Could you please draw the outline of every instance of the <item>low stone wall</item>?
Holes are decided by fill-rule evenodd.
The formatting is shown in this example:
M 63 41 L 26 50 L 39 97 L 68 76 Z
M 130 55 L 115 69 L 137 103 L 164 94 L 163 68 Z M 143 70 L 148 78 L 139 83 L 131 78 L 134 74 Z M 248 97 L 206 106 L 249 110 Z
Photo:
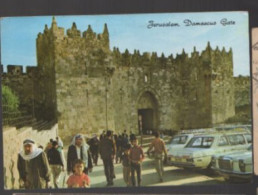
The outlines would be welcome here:
M 45 147 L 47 143 L 51 138 L 55 138 L 57 134 L 57 129 L 58 127 L 56 123 L 50 130 L 44 130 L 40 131 L 34 130 L 30 127 L 25 127 L 21 129 L 17 129 L 14 127 L 4 127 L 3 132 L 3 150 L 4 172 L 3 177 L 4 175 L 4 183 L 5 189 L 15 189 L 19 188 L 19 176 L 17 166 L 17 161 L 18 153 L 21 151 L 22 147 L 22 143 L 25 139 L 29 138 L 33 139 L 36 143 Z

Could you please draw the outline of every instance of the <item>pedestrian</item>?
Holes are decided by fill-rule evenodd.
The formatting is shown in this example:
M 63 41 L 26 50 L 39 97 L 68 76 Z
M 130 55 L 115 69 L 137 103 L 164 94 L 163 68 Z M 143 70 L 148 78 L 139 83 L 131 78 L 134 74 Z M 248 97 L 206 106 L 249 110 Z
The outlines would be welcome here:
M 58 137 L 57 135 L 56 140 L 58 144 L 58 148 L 64 149 L 63 148 L 63 142 L 59 136 Z
M 121 157 L 123 169 L 123 177 L 125 182 L 127 186 L 127 187 L 131 186 L 131 169 L 130 164 L 129 153 L 131 146 L 130 144 L 127 144 L 125 148 L 125 151 L 123 152 Z
M 53 179 L 53 181 L 55 188 L 58 188 L 59 178 L 62 170 L 63 172 L 64 170 L 64 166 L 63 162 L 61 158 L 61 155 L 57 148 L 58 148 L 58 143 L 55 141 L 53 141 L 52 144 L 52 148 L 48 151 L 47 155 L 51 170 Z
M 56 136 L 56 141 L 58 144 L 57 150 L 60 152 L 61 158 L 63 165 L 67 164 L 66 163 L 64 155 L 63 146 L 64 148 L 63 142 L 59 136 L 57 138 Z
M 127 130 L 125 129 L 123 134 L 124 134 L 125 137 L 128 138 Z
M 129 144 L 128 136 L 124 133 L 122 135 L 121 146 L 122 144 L 122 153 L 124 151 L 127 145 L 128 144 Z
M 130 149 L 129 157 L 131 165 L 131 173 L 132 185 L 135 186 L 136 186 L 135 177 L 135 171 L 137 175 L 137 180 L 138 186 L 141 186 L 141 165 L 143 161 L 145 156 L 144 155 L 142 148 L 138 145 L 138 141 L 135 135 L 133 136 L 131 136 L 131 140 L 132 146 Z
M 113 180 L 115 177 L 114 171 L 114 167 L 113 162 L 116 151 L 116 147 L 113 139 L 112 138 L 112 133 L 109 129 L 106 134 L 106 137 L 101 140 L 99 148 L 101 157 L 103 161 L 105 174 L 107 182 L 107 186 L 109 186 L 113 185 Z
M 130 130 L 130 135 L 129 136 L 130 140 L 135 137 L 135 134 L 131 131 Z
M 81 159 L 84 163 L 84 168 L 83 172 L 86 174 L 88 174 L 88 172 L 91 172 L 93 167 L 92 162 L 91 156 L 89 150 L 89 146 L 85 141 L 84 137 L 80 134 L 78 134 L 74 136 L 71 144 L 68 149 L 67 160 L 67 171 L 69 175 L 73 170 L 73 162 L 78 159 Z
M 47 144 L 44 150 L 44 151 L 47 155 L 48 149 L 49 151 L 52 147 L 52 141 L 50 140 Z
M 102 134 L 100 136 L 100 141 L 105 138 L 106 134 L 105 130 L 103 130 Z
M 147 155 L 154 147 L 154 149 L 155 167 L 159 177 L 161 183 L 162 181 L 163 183 L 163 175 L 164 171 L 163 164 L 163 152 L 166 160 L 167 155 L 167 151 L 166 150 L 164 141 L 161 138 L 160 140 L 160 136 L 158 132 L 155 132 L 155 138 L 151 143 L 147 151 Z
M 73 175 L 70 175 L 67 181 L 68 188 L 86 188 L 90 187 L 90 179 L 87 174 L 84 173 L 84 169 L 85 169 L 83 160 L 78 159 L 74 161 L 73 166 Z
M 37 147 L 34 141 L 30 139 L 27 139 L 23 141 L 23 147 L 21 151 L 20 153 L 19 151 L 18 157 L 17 166 L 19 174 L 19 183 L 21 188 L 30 189 L 44 189 L 49 187 L 50 175 L 51 174 L 49 165 L 47 157 L 45 152 L 41 149 Z
M 135 137 L 137 136 L 133 133 L 132 132 L 131 130 L 130 132 L 130 136 L 129 137 L 131 142 Z
M 96 167 L 98 163 L 99 144 L 99 142 L 100 142 L 96 134 L 94 134 L 92 138 L 88 141 L 88 143 L 90 147 L 90 151 L 92 155 L 93 162 L 95 165 Z
M 121 161 L 122 147 L 122 137 L 123 136 L 119 135 L 114 136 L 117 138 L 115 138 L 116 148 L 116 163 L 120 163 Z

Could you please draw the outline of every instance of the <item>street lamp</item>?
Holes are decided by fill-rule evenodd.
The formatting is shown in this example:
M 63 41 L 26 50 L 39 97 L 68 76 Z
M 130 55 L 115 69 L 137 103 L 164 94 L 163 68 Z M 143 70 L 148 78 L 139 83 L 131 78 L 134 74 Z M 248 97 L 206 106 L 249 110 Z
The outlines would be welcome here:
M 106 130 L 108 130 L 108 117 L 107 119 L 108 115 L 107 117 L 108 113 L 108 95 L 107 80 L 107 76 L 106 74 L 105 81 L 106 85 L 105 92 L 105 103 L 106 107 L 105 111 L 106 121 Z
M 142 142 L 143 140 L 142 135 L 143 137 L 142 132 L 142 117 L 140 114 L 138 117 L 139 125 L 139 127 L 141 139 L 141 145 L 142 147 Z
M 106 130 L 108 130 L 108 85 L 110 85 L 110 80 L 113 74 L 115 69 L 111 67 L 106 67 L 105 72 L 105 87 L 106 85 L 105 94 L 106 92 L 105 96 L 106 112 Z

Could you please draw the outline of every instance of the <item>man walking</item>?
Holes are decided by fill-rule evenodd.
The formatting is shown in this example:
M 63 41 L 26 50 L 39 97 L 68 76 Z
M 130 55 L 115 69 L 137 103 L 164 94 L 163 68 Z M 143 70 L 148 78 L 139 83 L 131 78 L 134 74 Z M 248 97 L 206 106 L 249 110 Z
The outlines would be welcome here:
M 163 182 L 163 174 L 164 170 L 163 165 L 163 152 L 165 155 L 165 159 L 167 155 L 167 153 L 164 142 L 161 138 L 160 140 L 160 136 L 158 132 L 155 132 L 155 139 L 152 141 L 150 146 L 147 152 L 148 155 L 150 151 L 153 147 L 154 149 L 154 154 L 156 170 L 159 176 L 160 182 Z
M 94 134 L 92 138 L 88 141 L 88 143 L 90 147 L 90 151 L 92 155 L 93 163 L 94 161 L 95 166 L 97 166 L 98 160 L 99 146 L 99 142 L 100 142 L 96 134 Z
M 101 157 L 103 161 L 105 174 L 106 175 L 107 185 L 108 186 L 114 185 L 113 184 L 113 180 L 115 176 L 114 173 L 114 167 L 113 162 L 116 151 L 116 147 L 114 142 L 112 138 L 112 133 L 109 129 L 106 134 L 106 137 L 101 140 L 99 147 Z
M 67 162 L 67 171 L 69 175 L 73 170 L 73 164 L 75 160 L 80 159 L 84 162 L 84 168 L 83 172 L 86 174 L 88 174 L 89 170 L 91 172 L 93 167 L 92 163 L 92 159 L 89 150 L 89 146 L 85 141 L 84 137 L 80 134 L 78 134 L 74 136 L 74 137 L 71 144 L 68 149 Z
M 47 155 L 51 170 L 52 171 L 53 181 L 55 188 L 58 188 L 59 178 L 62 170 L 63 172 L 64 170 L 64 165 L 61 156 L 60 152 L 57 150 L 58 146 L 57 140 L 52 142 L 52 147 L 47 153 Z
M 37 147 L 34 141 L 30 139 L 27 139 L 23 141 L 23 148 L 21 152 L 20 153 L 19 152 L 17 165 L 19 173 L 19 177 L 20 187 L 24 187 L 26 189 L 41 189 L 48 188 L 49 183 L 50 179 L 50 170 L 48 160 L 46 155 L 43 151 L 43 150 Z

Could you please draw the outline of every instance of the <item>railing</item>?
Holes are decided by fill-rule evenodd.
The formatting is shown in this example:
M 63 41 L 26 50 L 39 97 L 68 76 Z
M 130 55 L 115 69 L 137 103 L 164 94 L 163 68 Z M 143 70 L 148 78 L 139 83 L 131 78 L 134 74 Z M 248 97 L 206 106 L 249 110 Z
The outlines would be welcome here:
M 55 120 L 51 121 L 47 121 L 41 120 L 37 121 L 31 114 L 29 114 L 25 111 L 12 111 L 8 106 L 4 105 L 2 107 L 2 117 L 3 115 L 2 121 L 2 125 L 5 126 L 14 126 L 17 128 L 21 128 L 25 126 L 30 126 L 34 129 L 39 130 L 46 130 L 51 128 L 56 122 Z
M 13 126 L 20 127 L 25 126 L 32 123 L 33 119 L 33 117 L 25 111 L 14 111 L 9 107 L 6 105 L 2 105 L 2 122 L 3 126 Z

